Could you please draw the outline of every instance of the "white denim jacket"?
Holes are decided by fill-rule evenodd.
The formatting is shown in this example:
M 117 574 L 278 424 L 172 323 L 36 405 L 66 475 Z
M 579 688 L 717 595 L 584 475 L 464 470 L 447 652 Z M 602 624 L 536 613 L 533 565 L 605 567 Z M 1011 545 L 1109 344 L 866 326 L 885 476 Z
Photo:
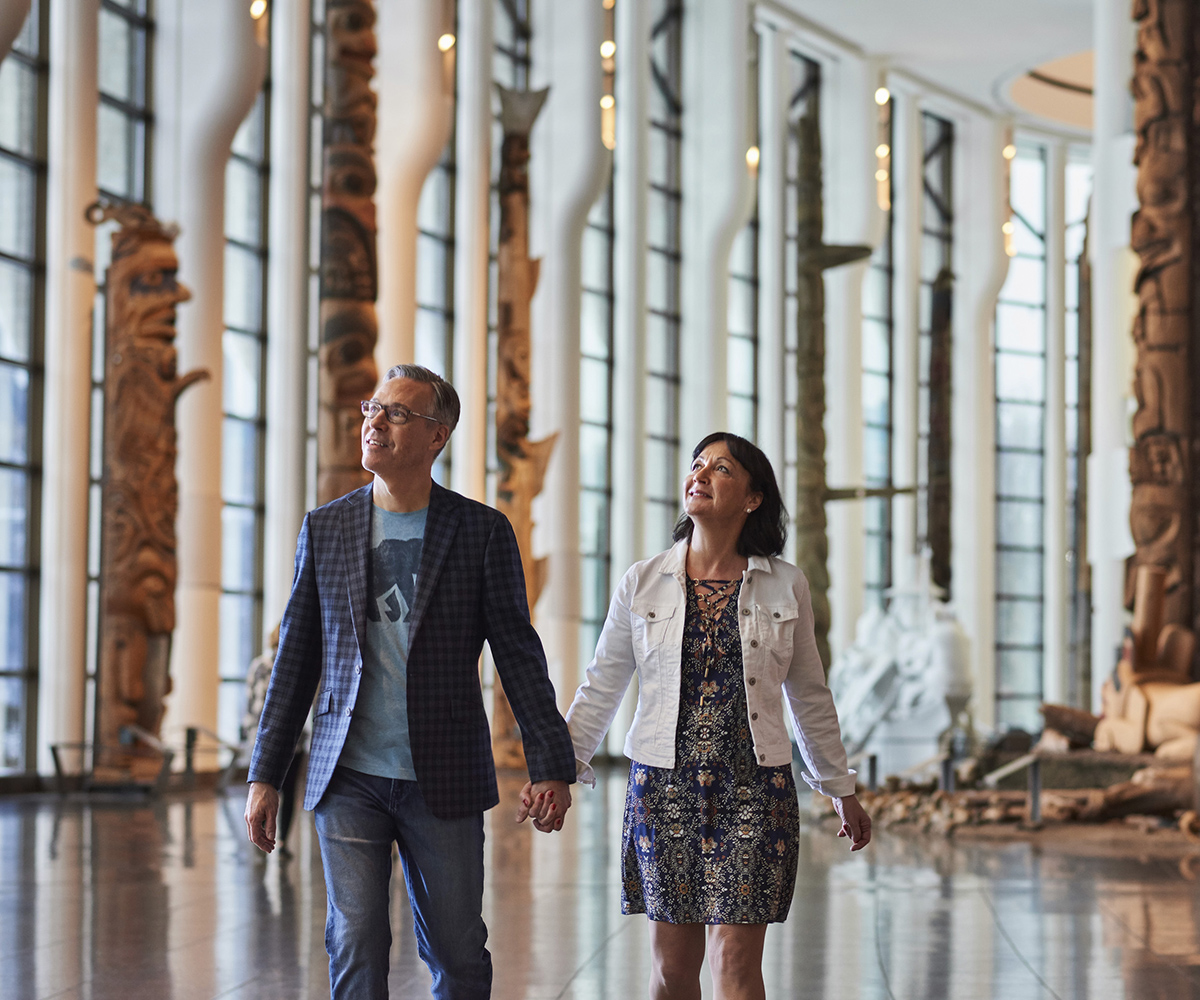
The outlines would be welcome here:
M 666 551 L 630 567 L 615 593 L 592 661 L 566 717 L 575 748 L 579 781 L 594 785 L 595 778 L 590 762 L 612 722 L 635 671 L 639 680 L 637 709 L 623 748 L 627 757 L 655 767 L 672 768 L 675 763 L 675 740 L 680 698 L 682 648 L 686 602 L 685 563 L 688 543 L 682 540 Z M 855 772 L 848 769 L 838 719 L 816 647 L 808 582 L 799 569 L 777 558 L 751 556 L 739 594 L 738 613 L 749 720 L 756 758 L 763 766 L 780 766 L 791 762 L 791 746 L 783 715 L 781 692 L 785 693 L 812 788 L 828 796 L 848 796 L 855 791 Z

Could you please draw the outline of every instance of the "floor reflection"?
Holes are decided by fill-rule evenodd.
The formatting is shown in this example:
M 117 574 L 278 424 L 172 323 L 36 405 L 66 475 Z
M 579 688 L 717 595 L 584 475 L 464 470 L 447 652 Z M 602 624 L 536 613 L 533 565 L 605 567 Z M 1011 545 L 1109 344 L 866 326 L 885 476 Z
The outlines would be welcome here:
M 1200 999 L 1200 859 L 1192 849 L 1149 834 L 1116 848 L 1097 833 L 1044 838 L 1040 843 L 981 844 L 881 835 L 868 850 L 852 857 L 828 831 L 812 830 L 804 834 L 797 892 L 789 922 L 769 929 L 765 965 L 769 996 L 783 998 L 923 998 Z M 297 817 L 291 860 L 264 859 L 244 842 L 239 796 L 167 800 L 20 798 L 0 803 L 0 998 L 119 1000 L 186 998 L 312 998 L 329 996 L 323 938 L 324 886 L 310 815 Z M 486 912 L 496 969 L 495 998 L 603 1000 L 644 996 L 648 959 L 644 921 L 619 913 L 619 836 L 625 773 L 619 768 L 591 790 L 579 788 L 566 835 L 543 836 L 513 825 L 508 803 L 489 814 Z M 392 997 L 428 997 L 429 977 L 416 954 L 402 879 L 394 880 Z M 502 793 L 513 802 L 520 783 L 507 782 Z

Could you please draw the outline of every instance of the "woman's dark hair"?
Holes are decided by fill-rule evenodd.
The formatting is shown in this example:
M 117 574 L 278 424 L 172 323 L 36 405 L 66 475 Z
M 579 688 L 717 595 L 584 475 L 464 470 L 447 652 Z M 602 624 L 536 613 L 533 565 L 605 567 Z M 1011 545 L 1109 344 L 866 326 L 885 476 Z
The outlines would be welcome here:
M 787 514 L 773 469 L 767 457 L 756 445 L 742 437 L 728 432 L 717 432 L 708 435 L 697 444 L 692 453 L 693 462 L 712 442 L 723 441 L 734 459 L 750 474 L 750 492 L 761 493 L 763 498 L 759 506 L 748 516 L 739 538 L 737 549 L 740 556 L 776 556 L 782 553 L 787 534 Z M 692 538 L 693 521 L 684 512 L 676 523 L 673 533 L 673 541 Z

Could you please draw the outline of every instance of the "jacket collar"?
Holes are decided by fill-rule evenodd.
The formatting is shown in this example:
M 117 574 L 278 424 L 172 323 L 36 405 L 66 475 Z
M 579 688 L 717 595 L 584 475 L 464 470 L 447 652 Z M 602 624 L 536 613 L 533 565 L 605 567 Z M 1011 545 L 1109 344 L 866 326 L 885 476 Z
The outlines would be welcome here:
M 665 554 L 659 571 L 664 574 L 675 576 L 682 584 L 686 584 L 686 559 L 689 542 L 684 539 L 675 543 Z M 748 557 L 747 573 L 754 572 L 771 573 L 771 563 L 769 557 L 754 555 Z

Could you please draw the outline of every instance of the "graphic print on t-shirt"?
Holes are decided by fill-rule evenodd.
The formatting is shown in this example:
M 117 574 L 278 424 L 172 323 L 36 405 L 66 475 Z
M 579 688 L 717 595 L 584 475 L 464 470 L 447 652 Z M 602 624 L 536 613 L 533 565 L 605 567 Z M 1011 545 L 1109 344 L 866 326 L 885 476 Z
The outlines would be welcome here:
M 423 544 L 423 537 L 406 539 L 384 538 L 371 552 L 372 599 L 368 603 L 368 619 L 379 623 L 385 613 L 389 622 L 406 621 L 415 600 L 415 585 Z

